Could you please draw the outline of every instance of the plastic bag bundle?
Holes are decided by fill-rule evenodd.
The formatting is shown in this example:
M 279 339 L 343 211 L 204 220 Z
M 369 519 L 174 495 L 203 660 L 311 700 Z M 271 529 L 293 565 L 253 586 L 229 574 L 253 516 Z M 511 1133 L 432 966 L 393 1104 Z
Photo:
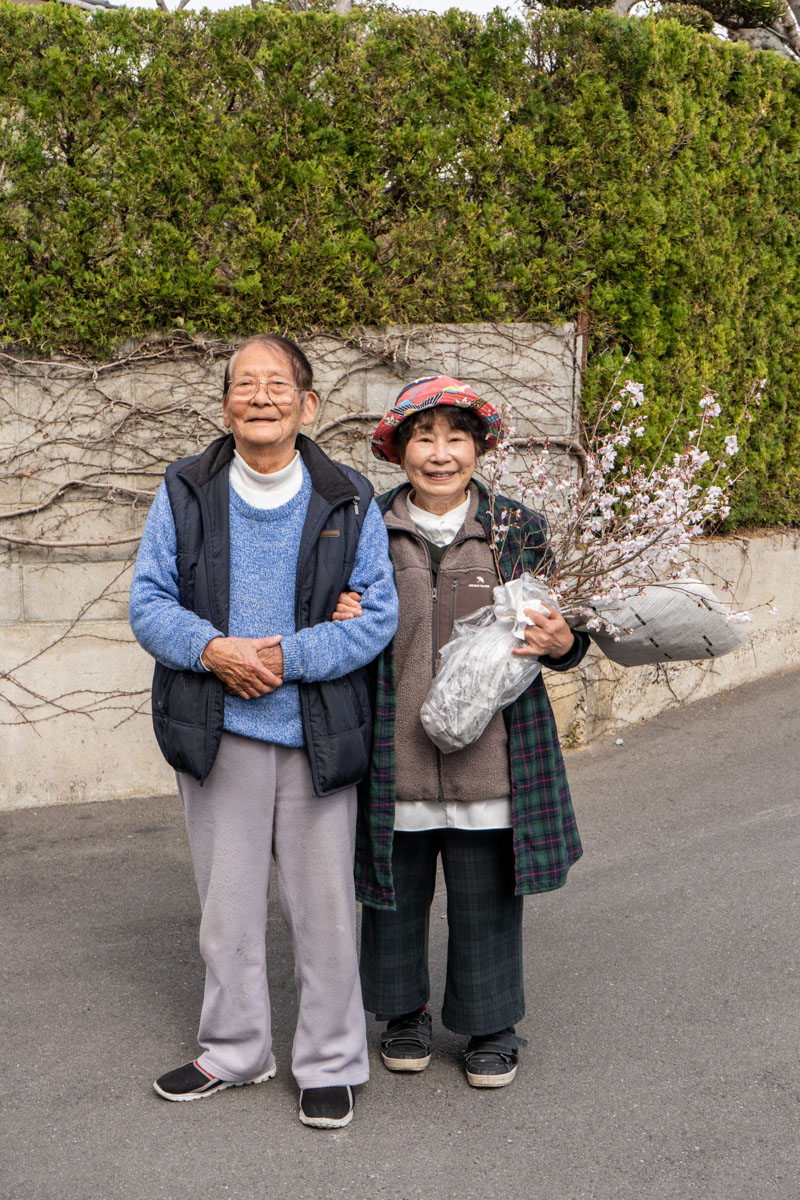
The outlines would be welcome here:
M 541 665 L 535 656 L 514 656 L 511 650 L 523 644 L 525 627 L 531 623 L 523 609 L 545 612 L 544 601 L 552 608 L 557 607 L 543 582 L 526 572 L 517 579 L 494 589 L 494 603 L 456 622 L 450 639 L 441 652 L 440 665 L 420 712 L 422 724 L 428 736 L 444 754 L 462 749 L 479 738 L 496 712 L 516 700 L 541 671 Z

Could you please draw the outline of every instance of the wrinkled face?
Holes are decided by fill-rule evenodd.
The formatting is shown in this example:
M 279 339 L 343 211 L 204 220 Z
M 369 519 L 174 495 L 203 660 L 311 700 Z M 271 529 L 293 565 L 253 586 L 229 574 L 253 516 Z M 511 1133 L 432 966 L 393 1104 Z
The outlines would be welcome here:
M 233 434 L 237 451 L 253 469 L 264 472 L 279 470 L 293 459 L 295 440 L 300 428 L 313 422 L 318 402 L 315 392 L 302 393 L 297 389 L 291 361 L 275 347 L 256 343 L 243 349 L 236 357 L 227 394 L 223 399 L 223 423 Z M 255 394 L 248 396 L 247 381 L 261 381 Z M 289 386 L 274 388 L 272 398 L 267 391 L 267 384 L 282 383 Z M 286 395 L 273 398 L 286 390 Z M 236 395 L 240 389 L 244 395 Z
M 402 465 L 414 489 L 413 501 L 421 508 L 440 515 L 464 502 L 467 487 L 477 465 L 477 453 L 474 440 L 470 433 L 453 427 L 442 411 L 435 412 L 432 429 L 415 428 L 403 454 Z

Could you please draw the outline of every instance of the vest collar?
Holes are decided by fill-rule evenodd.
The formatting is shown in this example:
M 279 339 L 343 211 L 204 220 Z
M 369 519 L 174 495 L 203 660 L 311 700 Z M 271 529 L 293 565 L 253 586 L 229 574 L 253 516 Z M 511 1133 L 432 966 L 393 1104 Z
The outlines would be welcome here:
M 355 486 L 345 473 L 308 437 L 299 433 L 295 445 L 311 477 L 313 489 L 327 502 L 332 505 L 351 500 L 358 494 Z M 229 465 L 233 458 L 234 440 L 230 433 L 215 440 L 198 457 L 191 460 L 179 473 L 199 487 L 204 487 L 215 476 Z

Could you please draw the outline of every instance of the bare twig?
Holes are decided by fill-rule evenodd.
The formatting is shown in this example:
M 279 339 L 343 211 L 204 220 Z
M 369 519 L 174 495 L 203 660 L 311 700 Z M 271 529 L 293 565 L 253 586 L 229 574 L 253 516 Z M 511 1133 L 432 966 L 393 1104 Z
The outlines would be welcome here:
M 4 347 L 0 352 L 0 557 L 13 581 L 17 564 L 47 568 L 61 562 L 65 571 L 108 562 L 112 579 L 100 583 L 69 618 L 24 625 L 24 644 L 30 646 L 30 633 L 39 628 L 42 642 L 0 671 L 1 699 L 10 715 L 0 719 L 35 725 L 71 714 L 91 719 L 94 714 L 114 710 L 121 724 L 147 708 L 147 693 L 115 684 L 106 690 L 79 686 L 62 693 L 39 680 L 58 678 L 58 671 L 42 672 L 42 665 L 70 641 L 121 642 L 129 636 L 118 620 L 100 626 L 100 601 L 118 601 L 121 578 L 130 565 L 149 505 L 170 461 L 202 450 L 220 431 L 221 364 L 236 348 L 229 340 L 195 336 L 176 328 L 164 336 L 126 345 L 104 363 L 75 354 L 44 360 Z M 311 330 L 301 337 L 314 364 L 322 401 L 315 436 L 323 441 L 363 425 L 365 434 L 384 415 L 387 393 L 430 369 L 452 374 L 448 353 L 456 335 L 452 330 L 413 326 L 385 332 L 358 327 L 342 338 Z M 486 378 L 514 397 L 521 434 L 515 448 L 546 444 L 567 454 L 581 470 L 586 459 L 580 442 L 567 432 L 546 439 L 531 423 L 532 397 L 546 411 L 547 381 L 552 362 L 552 330 L 485 325 L 462 341 L 463 374 L 475 384 Z M 541 374 L 518 372 L 516 347 L 521 336 L 527 351 L 542 336 Z M 69 575 L 53 612 L 69 611 Z M 363 455 L 363 438 L 353 438 L 344 454 Z M 565 415 L 565 431 L 575 427 L 574 405 Z

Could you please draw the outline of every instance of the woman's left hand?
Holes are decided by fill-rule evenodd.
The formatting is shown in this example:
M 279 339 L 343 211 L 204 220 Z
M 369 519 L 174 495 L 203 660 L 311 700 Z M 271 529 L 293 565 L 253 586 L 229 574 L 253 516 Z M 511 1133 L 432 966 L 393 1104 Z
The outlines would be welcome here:
M 528 609 L 524 610 L 526 615 L 533 623 L 525 629 L 525 645 L 513 650 L 512 653 L 519 656 L 536 656 L 547 655 L 554 658 L 563 657 L 571 650 L 574 642 L 574 634 L 562 615 L 555 609 L 545 604 L 547 614 Z
M 341 593 L 337 601 L 336 607 L 332 616 L 334 622 L 352 619 L 363 615 L 360 600 L 360 593 L 353 591 Z

